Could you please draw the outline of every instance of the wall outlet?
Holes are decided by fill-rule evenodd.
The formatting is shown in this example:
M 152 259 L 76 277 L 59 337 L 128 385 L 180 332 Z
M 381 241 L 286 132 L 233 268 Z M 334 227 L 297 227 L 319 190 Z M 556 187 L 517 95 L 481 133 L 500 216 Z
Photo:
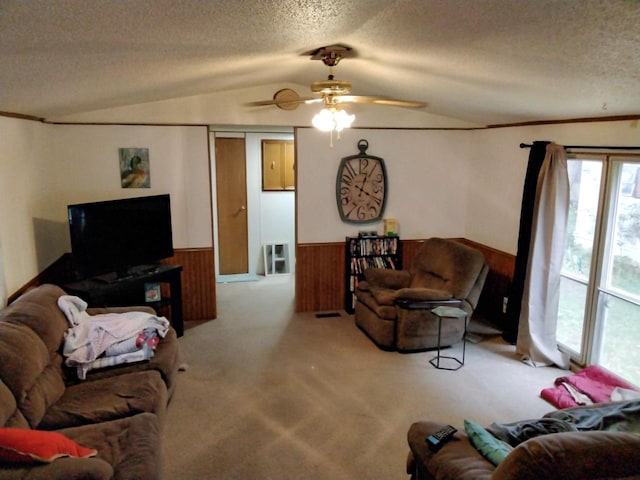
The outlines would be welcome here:
M 506 315 L 508 302 L 508 297 L 503 297 L 502 313 Z

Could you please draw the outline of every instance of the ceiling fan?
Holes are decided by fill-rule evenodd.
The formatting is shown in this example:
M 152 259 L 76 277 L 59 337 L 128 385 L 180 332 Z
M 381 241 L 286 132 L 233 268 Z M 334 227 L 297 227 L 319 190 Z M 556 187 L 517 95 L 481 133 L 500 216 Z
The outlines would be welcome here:
M 352 84 L 344 80 L 335 80 L 333 72 L 333 68 L 343 59 L 354 55 L 351 48 L 341 45 L 334 45 L 319 48 L 309 53 L 312 60 L 321 60 L 329 69 L 329 74 L 327 80 L 315 81 L 310 84 L 311 92 L 318 96 L 310 97 L 302 97 L 292 89 L 283 89 L 276 92 L 271 100 L 256 101 L 246 104 L 250 106 L 268 106 L 272 105 L 285 110 L 294 110 L 301 104 L 323 103 L 325 108 L 334 109 L 339 105 L 345 103 L 356 103 L 381 105 L 410 108 L 422 108 L 426 106 L 425 102 L 393 99 L 382 96 L 371 96 L 351 95 Z

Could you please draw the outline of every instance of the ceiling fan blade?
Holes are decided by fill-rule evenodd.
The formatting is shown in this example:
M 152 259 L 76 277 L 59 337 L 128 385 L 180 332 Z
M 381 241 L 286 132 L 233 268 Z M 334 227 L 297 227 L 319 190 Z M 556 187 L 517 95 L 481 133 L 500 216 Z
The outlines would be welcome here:
M 254 106 L 258 107 L 263 106 L 276 106 L 283 109 L 287 110 L 291 110 L 296 109 L 298 105 L 306 103 L 311 103 L 323 100 L 313 97 L 299 97 L 298 99 L 292 100 L 266 100 L 250 102 L 245 103 L 246 106 Z
M 276 92 L 271 100 L 265 100 L 246 103 L 245 106 L 269 106 L 274 105 L 285 110 L 292 110 L 297 108 L 301 103 L 310 103 L 319 100 L 315 97 L 300 97 L 293 89 L 283 89 Z
M 409 108 L 423 108 L 427 106 L 427 103 L 418 101 L 412 101 L 393 99 L 377 96 L 340 95 L 334 97 L 335 103 L 354 103 L 373 104 Z
M 323 98 L 311 97 L 300 97 L 299 99 L 293 100 L 264 100 L 260 101 L 248 102 L 243 105 L 248 106 L 277 106 L 284 107 L 292 105 L 298 105 L 303 103 L 308 104 L 323 102 Z
M 259 101 L 247 102 L 243 105 L 248 106 L 257 106 L 255 107 L 262 106 L 270 106 L 274 105 L 278 102 L 277 101 L 272 99 L 273 100 L 265 100 Z

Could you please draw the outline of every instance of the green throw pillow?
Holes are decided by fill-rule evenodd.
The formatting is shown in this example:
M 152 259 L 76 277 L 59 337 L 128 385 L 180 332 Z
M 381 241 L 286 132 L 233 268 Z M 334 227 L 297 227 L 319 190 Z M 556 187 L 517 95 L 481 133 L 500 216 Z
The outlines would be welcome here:
M 513 447 L 502 441 L 496 438 L 482 427 L 469 420 L 465 419 L 464 422 L 465 431 L 470 440 L 471 444 L 489 461 L 496 466 L 513 450 Z

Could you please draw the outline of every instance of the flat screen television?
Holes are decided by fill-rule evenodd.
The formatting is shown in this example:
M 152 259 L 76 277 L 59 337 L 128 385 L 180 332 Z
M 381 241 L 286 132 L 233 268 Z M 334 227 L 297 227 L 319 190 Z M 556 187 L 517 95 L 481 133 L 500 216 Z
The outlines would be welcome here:
M 169 194 L 68 205 L 68 216 L 71 243 L 73 268 L 76 279 L 81 279 L 100 276 L 115 279 L 129 276 L 138 267 L 155 264 L 160 260 L 173 256 L 170 198 Z

